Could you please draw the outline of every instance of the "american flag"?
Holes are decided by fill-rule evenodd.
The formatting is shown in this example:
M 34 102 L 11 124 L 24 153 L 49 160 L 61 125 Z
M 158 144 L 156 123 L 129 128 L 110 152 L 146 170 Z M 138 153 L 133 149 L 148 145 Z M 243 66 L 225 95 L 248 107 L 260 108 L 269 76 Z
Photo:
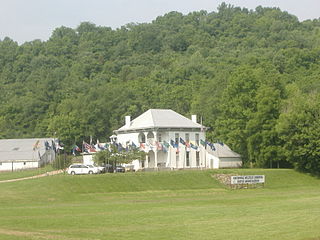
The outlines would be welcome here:
M 87 143 L 83 141 L 83 148 L 89 152 L 96 152 L 96 149 L 94 147 Z

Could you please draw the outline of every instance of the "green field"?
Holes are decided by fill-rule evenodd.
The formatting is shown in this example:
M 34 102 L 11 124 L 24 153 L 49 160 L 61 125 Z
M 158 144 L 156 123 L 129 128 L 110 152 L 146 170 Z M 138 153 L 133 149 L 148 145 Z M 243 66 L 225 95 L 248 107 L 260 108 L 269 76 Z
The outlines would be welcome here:
M 60 175 L 9 183 L 0 183 L 0 239 L 142 239 L 261 239 L 298 239 L 313 240 L 320 239 L 320 180 L 291 170 L 258 170 L 220 170 L 134 173 L 79 176 Z M 212 174 L 221 172 L 240 174 L 266 174 L 266 188 L 233 190 L 226 188 L 212 178 Z
M 42 168 L 34 169 L 22 170 L 10 172 L 11 171 L 5 172 L 0 172 L 0 181 L 4 180 L 21 178 L 28 177 L 41 174 L 46 172 L 51 171 L 53 170 L 52 166 L 48 165 Z

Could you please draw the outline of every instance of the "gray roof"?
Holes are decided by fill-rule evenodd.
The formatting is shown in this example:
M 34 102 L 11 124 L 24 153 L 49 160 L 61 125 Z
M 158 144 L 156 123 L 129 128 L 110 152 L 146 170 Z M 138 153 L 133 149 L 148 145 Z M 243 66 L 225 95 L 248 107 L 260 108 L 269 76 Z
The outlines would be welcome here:
M 241 155 L 231 150 L 226 144 L 215 143 L 213 144 L 215 149 L 216 150 L 211 150 L 211 149 L 208 145 L 207 148 L 208 153 L 209 153 L 217 157 L 222 158 L 241 158 Z
M 130 126 L 128 127 L 125 125 L 118 129 L 116 132 L 139 130 L 153 128 L 186 128 L 201 129 L 201 128 L 205 129 L 205 127 L 198 123 L 193 122 L 192 120 L 183 116 L 172 110 L 168 109 L 150 109 L 130 122 Z
M 17 161 L 37 161 L 39 160 L 39 156 L 42 156 L 46 149 L 45 146 L 45 141 L 49 141 L 48 142 L 51 147 L 53 139 L 54 138 L 34 138 L 30 139 L 0 139 L 0 162 Z

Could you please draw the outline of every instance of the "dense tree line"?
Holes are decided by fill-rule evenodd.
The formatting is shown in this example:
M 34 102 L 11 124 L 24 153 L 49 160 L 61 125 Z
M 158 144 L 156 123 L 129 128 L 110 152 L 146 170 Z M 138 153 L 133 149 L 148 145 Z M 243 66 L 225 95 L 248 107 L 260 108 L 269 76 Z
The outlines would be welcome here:
M 320 174 L 320 122 L 319 118 L 320 94 L 320 23 L 319 19 L 300 22 L 296 17 L 279 9 L 258 7 L 254 10 L 236 7 L 222 3 L 216 12 L 199 11 L 184 15 L 178 12 L 172 12 L 156 18 L 152 23 L 128 24 L 116 30 L 86 22 L 81 23 L 76 29 L 61 27 L 55 29 L 48 41 L 36 40 L 19 45 L 8 37 L 0 41 L 0 138 L 10 138 L 55 136 L 61 138 L 68 147 L 92 136 L 103 141 L 111 135 L 113 130 L 122 126 L 125 114 L 135 117 L 150 108 L 170 108 L 184 115 L 196 114 L 202 116 L 204 125 L 211 127 L 207 137 L 213 141 L 217 139 L 226 143 L 243 156 L 245 165 L 264 167 L 291 166 L 316 174 Z

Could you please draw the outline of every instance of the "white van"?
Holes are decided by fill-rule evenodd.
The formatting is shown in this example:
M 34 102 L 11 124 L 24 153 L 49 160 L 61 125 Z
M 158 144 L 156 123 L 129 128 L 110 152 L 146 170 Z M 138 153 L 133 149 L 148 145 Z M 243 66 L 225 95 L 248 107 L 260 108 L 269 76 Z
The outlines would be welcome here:
M 99 170 L 95 167 L 91 165 L 76 164 L 72 164 L 74 165 L 69 166 L 68 171 L 67 169 L 68 174 L 74 175 L 77 174 L 94 174 L 98 173 Z

